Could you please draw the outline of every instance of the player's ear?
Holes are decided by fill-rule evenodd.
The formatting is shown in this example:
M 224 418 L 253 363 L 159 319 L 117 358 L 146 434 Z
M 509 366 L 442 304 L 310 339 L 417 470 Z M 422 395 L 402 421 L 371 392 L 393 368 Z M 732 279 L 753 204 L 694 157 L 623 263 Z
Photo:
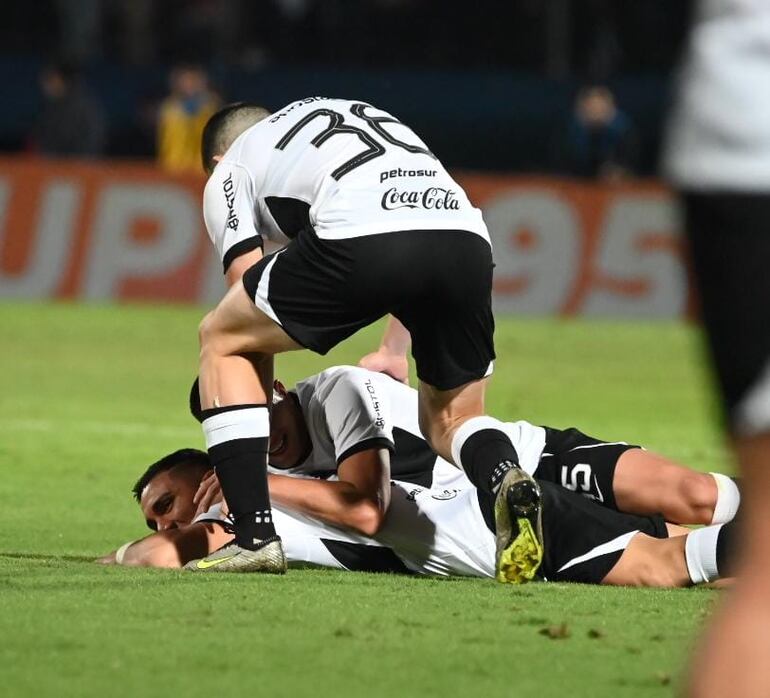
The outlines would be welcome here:
M 199 384 L 199 380 L 197 376 L 192 385 L 189 396 L 189 408 L 192 415 L 199 422 L 203 422 L 203 412 L 200 399 Z

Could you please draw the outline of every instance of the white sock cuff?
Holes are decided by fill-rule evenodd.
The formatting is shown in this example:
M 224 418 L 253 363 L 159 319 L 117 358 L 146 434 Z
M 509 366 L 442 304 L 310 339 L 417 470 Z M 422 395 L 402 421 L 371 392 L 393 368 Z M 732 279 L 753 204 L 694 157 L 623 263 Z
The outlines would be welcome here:
M 487 416 L 478 416 L 470 419 L 464 422 L 455 432 L 452 438 L 451 449 L 451 453 L 453 461 L 456 466 L 464 469 L 460 456 L 463 447 L 468 438 L 478 431 L 489 429 L 495 429 L 507 434 L 504 423 L 494 418 Z
M 202 425 L 207 449 L 229 441 L 248 438 L 269 438 L 270 430 L 268 406 L 261 406 L 247 407 L 225 411 L 204 419 Z
M 722 525 L 714 525 L 694 530 L 687 535 L 685 543 L 685 554 L 688 573 L 693 584 L 710 582 L 719 578 L 717 563 L 717 541 Z
M 711 524 L 722 524 L 733 520 L 740 506 L 740 492 L 735 482 L 730 478 L 720 473 L 711 472 L 710 475 L 715 479 L 717 487 L 717 497 Z

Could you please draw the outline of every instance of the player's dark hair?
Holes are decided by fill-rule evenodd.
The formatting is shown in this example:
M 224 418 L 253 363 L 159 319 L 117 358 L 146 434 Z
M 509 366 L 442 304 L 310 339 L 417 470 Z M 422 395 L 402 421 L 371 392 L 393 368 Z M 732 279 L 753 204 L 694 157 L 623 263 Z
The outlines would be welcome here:
M 207 453 L 198 449 L 188 448 L 184 448 L 176 451 L 165 456 L 148 467 L 145 473 L 141 476 L 132 489 L 133 495 L 138 503 L 141 499 L 142 492 L 152 479 L 162 472 L 183 464 L 189 467 L 196 467 L 205 470 L 211 469 L 211 464 Z
M 210 173 L 215 165 L 213 157 L 224 154 L 237 137 L 247 128 L 270 115 L 269 111 L 262 107 L 255 104 L 243 102 L 238 102 L 224 106 L 210 117 L 203 130 L 201 148 L 202 164 L 205 171 Z

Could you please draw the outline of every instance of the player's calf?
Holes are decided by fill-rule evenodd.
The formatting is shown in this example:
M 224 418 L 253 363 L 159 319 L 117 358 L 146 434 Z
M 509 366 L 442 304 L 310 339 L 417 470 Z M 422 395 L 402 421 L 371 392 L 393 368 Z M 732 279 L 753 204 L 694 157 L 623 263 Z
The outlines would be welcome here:
M 687 533 L 666 538 L 656 538 L 640 532 L 631 539 L 619 560 L 602 580 L 602 584 L 624 586 L 669 588 L 684 587 L 696 584 L 713 582 L 728 577 L 733 574 L 735 523 L 703 527 Z

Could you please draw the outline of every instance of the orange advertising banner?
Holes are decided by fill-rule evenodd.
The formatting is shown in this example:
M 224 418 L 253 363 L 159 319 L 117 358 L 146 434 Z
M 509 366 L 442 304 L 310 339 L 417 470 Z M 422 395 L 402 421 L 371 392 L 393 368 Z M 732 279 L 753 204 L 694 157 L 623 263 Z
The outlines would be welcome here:
M 213 303 L 224 293 L 221 267 L 204 229 L 201 212 L 203 178 L 170 176 L 149 165 L 106 162 L 72 163 L 0 158 L 0 298 L 53 298 L 130 301 L 138 300 Z M 455 172 L 456 179 L 483 212 L 494 244 L 496 264 L 495 303 L 498 312 L 541 314 L 652 317 L 680 317 L 690 312 L 691 298 L 683 263 L 678 211 L 671 193 L 657 183 L 637 182 L 609 186 L 554 179 Z

